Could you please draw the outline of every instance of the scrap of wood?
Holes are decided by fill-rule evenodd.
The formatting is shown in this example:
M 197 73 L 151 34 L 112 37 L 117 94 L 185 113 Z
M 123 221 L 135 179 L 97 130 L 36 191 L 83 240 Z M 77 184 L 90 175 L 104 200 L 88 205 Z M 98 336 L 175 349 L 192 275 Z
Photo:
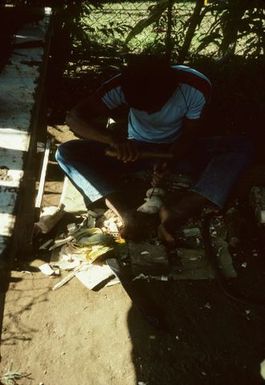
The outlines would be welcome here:
M 71 279 L 75 277 L 75 273 L 79 271 L 83 268 L 86 263 L 85 261 L 84 263 L 82 263 L 78 266 L 70 273 L 55 285 L 52 289 L 53 290 L 55 290 L 61 287 L 65 284 L 69 282 Z
M 49 139 L 47 139 L 43 159 L 41 173 L 38 191 L 37 196 L 35 202 L 35 207 L 40 209 L 43 197 L 44 190 L 46 177 L 47 170 L 49 158 L 51 144 L 51 140 Z

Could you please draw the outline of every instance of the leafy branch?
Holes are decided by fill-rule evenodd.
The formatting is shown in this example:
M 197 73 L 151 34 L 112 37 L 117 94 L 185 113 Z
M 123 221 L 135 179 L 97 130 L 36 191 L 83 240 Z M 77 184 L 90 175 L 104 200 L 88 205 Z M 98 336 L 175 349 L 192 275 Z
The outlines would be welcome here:
M 128 35 L 125 41 L 125 44 L 128 44 L 132 39 L 143 31 L 147 27 L 155 22 L 157 22 L 167 8 L 168 6 L 168 0 L 159 0 L 157 4 L 154 6 L 150 8 L 149 15 L 143 19 L 138 22 L 132 29 Z

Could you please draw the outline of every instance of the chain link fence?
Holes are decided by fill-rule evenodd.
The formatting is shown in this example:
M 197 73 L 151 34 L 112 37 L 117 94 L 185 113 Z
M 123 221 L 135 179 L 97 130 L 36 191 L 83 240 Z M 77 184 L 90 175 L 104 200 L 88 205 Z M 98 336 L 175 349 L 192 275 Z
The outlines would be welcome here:
M 87 55 L 91 58 L 100 56 L 107 56 L 111 53 L 118 56 L 123 56 L 129 53 L 135 54 L 146 53 L 167 53 L 170 37 L 172 49 L 181 43 L 184 35 L 183 25 L 187 23 L 192 13 L 194 4 L 190 2 L 174 4 L 170 10 L 171 14 L 171 26 L 168 19 L 169 15 L 170 0 L 167 5 L 163 8 L 152 17 L 153 22 L 149 24 L 146 20 L 158 2 L 154 1 L 135 1 L 117 2 L 103 1 L 96 5 L 85 5 L 82 20 L 82 26 L 83 30 L 86 34 L 87 44 Z M 140 28 L 136 29 L 135 33 L 128 41 L 128 36 L 137 25 L 138 23 Z M 140 22 L 145 28 L 141 28 Z M 173 39 L 176 40 L 172 46 Z
M 179 2 L 168 0 L 163 2 L 159 1 L 122 1 L 118 2 L 104 1 L 98 2 L 94 5 L 87 3 L 83 5 L 83 16 L 81 21 L 83 34 L 87 43 L 86 55 L 91 58 L 100 56 L 105 57 L 111 55 L 122 56 L 129 53 L 167 53 L 177 57 L 185 41 L 186 35 L 189 25 L 194 13 L 196 2 L 185 1 Z M 216 21 L 217 15 L 216 13 L 207 12 L 207 5 L 202 8 L 203 16 L 199 22 L 194 34 L 189 50 L 191 55 L 197 52 L 201 38 L 207 35 Z M 209 44 L 205 53 L 205 46 L 202 50 L 201 54 L 210 53 L 214 54 L 216 50 L 216 46 Z
M 242 11 L 241 16 L 237 18 L 237 12 L 233 13 L 228 7 L 222 6 L 225 2 L 213 1 L 208 4 L 202 0 L 196 1 L 183 0 L 179 1 L 174 0 L 138 1 L 133 0 L 127 1 L 113 1 L 99 0 L 92 3 L 88 1 L 82 2 L 82 10 L 79 25 L 75 32 L 75 41 L 72 54 L 73 67 L 77 65 L 79 71 L 87 70 L 89 66 L 97 66 L 101 67 L 105 65 L 119 65 L 128 59 L 129 55 L 150 54 L 168 55 L 172 61 L 180 63 L 202 57 L 220 58 L 231 53 L 243 56 L 252 55 L 258 57 L 264 53 L 265 39 L 265 28 L 264 24 L 265 16 L 264 8 L 253 7 Z M 233 31 L 235 24 L 238 31 Z

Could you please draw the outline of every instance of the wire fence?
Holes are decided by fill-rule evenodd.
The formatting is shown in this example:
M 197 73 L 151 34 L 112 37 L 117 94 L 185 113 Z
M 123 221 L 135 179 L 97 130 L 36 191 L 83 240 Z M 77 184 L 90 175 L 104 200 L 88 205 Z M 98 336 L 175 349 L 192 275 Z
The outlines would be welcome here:
M 73 59 L 76 63 L 79 58 L 83 65 L 109 61 L 113 63 L 122 60 L 132 54 L 158 54 L 167 55 L 174 61 L 182 62 L 196 56 L 209 56 L 215 58 L 232 53 L 257 56 L 264 55 L 265 37 L 265 28 L 264 24 L 265 16 L 264 10 L 253 7 L 249 9 L 244 9 L 240 12 L 230 12 L 229 8 L 221 7 L 222 2 L 212 2 L 211 6 L 202 0 L 198 1 L 177 0 L 135 1 L 112 1 L 100 0 L 93 3 L 87 1 L 83 3 L 80 23 L 81 29 L 77 35 Z M 82 45 L 81 51 L 79 45 L 80 41 Z M 242 25 L 238 25 L 242 20 Z
M 164 53 L 169 50 L 168 45 L 172 45 L 171 50 L 173 51 L 176 46 L 181 44 L 184 35 L 183 27 L 191 16 L 193 8 L 193 3 L 174 4 L 170 11 L 171 15 L 172 24 L 169 23 L 169 0 L 167 6 L 163 8 L 152 18 L 153 22 L 149 24 L 147 20 L 150 13 L 157 4 L 155 1 L 113 2 L 101 2 L 99 6 L 87 6 L 82 19 L 83 30 L 86 31 L 90 49 L 89 54 L 93 56 L 93 48 L 96 56 L 100 52 L 104 57 L 104 52 L 115 51 L 117 55 L 123 55 L 129 53 Z M 142 22 L 145 26 L 141 31 L 137 33 L 128 41 L 127 37 L 137 25 Z M 176 41 L 172 44 L 174 38 Z M 168 34 L 170 28 L 170 36 Z

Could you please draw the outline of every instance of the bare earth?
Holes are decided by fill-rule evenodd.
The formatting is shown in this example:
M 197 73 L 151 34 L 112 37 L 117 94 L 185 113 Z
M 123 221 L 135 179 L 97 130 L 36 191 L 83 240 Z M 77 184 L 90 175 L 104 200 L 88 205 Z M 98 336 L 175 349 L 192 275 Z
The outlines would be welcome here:
M 18 265 L 17 270 L 12 272 L 11 282 L 6 297 L 3 325 L 1 355 L 1 364 L 0 377 L 8 371 L 13 362 L 13 370 L 30 374 L 29 378 L 18 380 L 20 385 L 55 384 L 87 384 L 91 385 L 108 384 L 135 384 L 135 372 L 131 357 L 132 346 L 127 324 L 127 318 L 128 312 L 131 307 L 131 301 L 120 285 L 105 288 L 98 292 L 90 291 L 81 284 L 76 278 L 56 291 L 51 291 L 56 281 L 43 275 L 37 268 L 43 261 L 36 259 L 28 264 Z M 62 180 L 46 181 L 43 206 L 58 205 L 62 186 Z M 60 143 L 74 138 L 73 134 L 64 126 L 48 128 L 48 132 Z
M 18 384 L 54 384 L 58 385 L 75 384 L 88 384 L 92 385 L 107 384 L 135 384 L 135 375 L 131 357 L 131 342 L 127 324 L 127 314 L 131 306 L 130 300 L 123 291 L 120 285 L 103 289 L 99 294 L 87 289 L 75 279 L 56 291 L 50 291 L 54 283 L 54 279 L 46 278 L 41 272 L 23 272 L 15 271 L 11 276 L 19 281 L 11 284 L 6 299 L 1 355 L 2 356 L 1 369 L 2 374 L 13 363 L 13 368 L 31 374 L 31 379 L 22 379 Z
M 5 304 L 2 336 L 0 378 L 5 374 L 13 362 L 13 369 L 31 376 L 17 380 L 18 385 L 185 385 L 233 385 L 237 383 L 241 385 L 258 385 L 263 383 L 260 373 L 260 364 L 265 358 L 264 310 L 258 311 L 256 307 L 240 304 L 229 300 L 220 289 L 216 281 L 187 281 L 140 283 L 139 287 L 145 297 L 151 296 L 155 299 L 167 321 L 168 330 L 158 330 L 152 327 L 134 306 L 121 285 L 106 287 L 97 292 L 88 290 L 75 278 L 55 292 L 51 289 L 60 278 L 47 278 L 36 268 L 43 262 L 34 257 L 31 261 L 17 261 L 13 269 Z M 242 262 L 248 261 L 247 268 L 240 267 L 239 278 L 234 282 L 246 291 L 253 287 L 256 294 L 257 276 L 264 282 L 264 274 L 253 265 L 254 278 L 248 278 L 254 258 L 249 258 L 251 250 L 246 250 L 246 256 L 242 256 Z M 52 178 L 48 177 L 44 202 L 46 206 L 59 201 L 62 184 L 62 178 L 55 178 L 53 169 Z M 70 136 L 66 129 L 51 128 L 49 131 L 59 142 L 65 139 L 64 130 Z M 57 167 L 52 162 L 50 168 Z M 260 296 L 264 298 L 264 290 Z

